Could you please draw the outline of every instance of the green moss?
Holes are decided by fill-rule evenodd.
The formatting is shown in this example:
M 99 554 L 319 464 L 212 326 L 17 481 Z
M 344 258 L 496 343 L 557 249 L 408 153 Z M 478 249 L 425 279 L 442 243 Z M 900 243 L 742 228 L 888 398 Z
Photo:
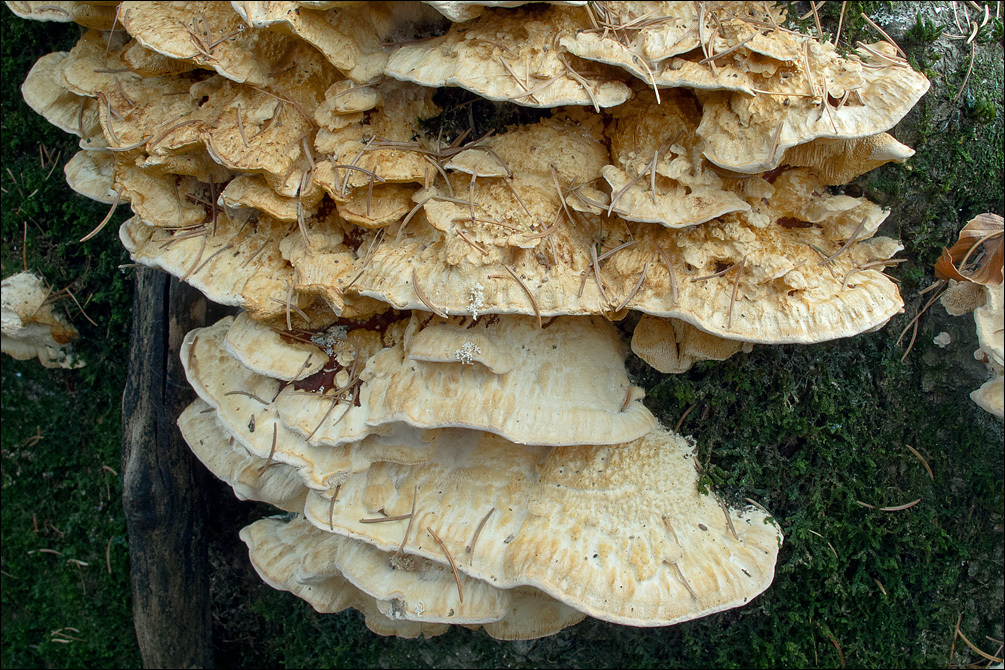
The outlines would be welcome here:
M 81 33 L 77 26 L 26 22 L 15 18 L 5 6 L 0 17 L 3 29 L 0 96 L 2 114 L 3 206 L 0 216 L 0 259 L 4 276 L 21 271 L 24 266 L 41 274 L 55 289 L 69 288 L 95 324 L 91 324 L 69 298 L 59 302 L 82 334 L 76 350 L 88 367 L 72 371 L 42 369 L 36 361 L 3 360 L 0 399 L 3 408 L 2 455 L 2 647 L 0 661 L 4 667 L 61 667 L 136 666 L 139 662 L 129 606 L 128 550 L 119 479 L 121 390 L 125 372 L 123 338 L 128 336 L 132 285 L 116 268 L 129 259 L 117 242 L 113 226 L 86 246 L 76 242 L 106 214 L 108 208 L 75 195 L 63 182 L 62 165 L 76 152 L 76 141 L 24 106 L 18 86 L 40 53 L 70 49 Z
M 844 51 L 852 48 L 860 40 L 870 44 L 883 38 L 862 17 L 863 13 L 868 16 L 872 16 L 882 8 L 890 8 L 893 3 L 869 1 L 862 2 L 852 1 L 837 3 L 824 3 L 816 10 L 826 39 L 837 34 L 839 24 L 841 29 L 839 49 Z M 807 15 L 809 3 L 789 2 L 786 27 L 808 34 L 816 34 L 816 21 L 811 12 Z
M 944 26 L 938 25 L 930 18 L 921 14 L 917 14 L 914 26 L 905 34 L 905 40 L 909 43 L 917 45 L 922 45 L 935 42 L 943 33 L 945 29 Z

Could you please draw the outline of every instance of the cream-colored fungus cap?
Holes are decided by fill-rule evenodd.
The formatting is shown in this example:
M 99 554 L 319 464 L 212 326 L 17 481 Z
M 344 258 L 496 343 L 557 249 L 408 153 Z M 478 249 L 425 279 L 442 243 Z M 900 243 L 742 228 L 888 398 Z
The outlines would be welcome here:
M 289 335 L 285 336 L 265 323 L 252 319 L 247 311 L 236 316 L 225 337 L 225 347 L 228 354 L 233 357 L 244 367 L 255 373 L 286 381 L 303 379 L 320 371 L 330 357 L 322 349 L 324 338 L 318 338 L 318 343 Z
M 971 399 L 981 408 L 999 418 L 1005 418 L 1005 378 L 999 370 L 998 376 L 987 382 L 970 394 Z
M 68 91 L 60 81 L 59 73 L 69 54 L 65 52 L 55 52 L 46 55 L 39 59 L 29 72 L 21 89 L 25 101 L 32 109 L 61 130 L 83 138 L 101 134 L 98 118 L 98 107 L 96 102 Z
M 295 469 L 283 464 L 269 461 L 252 455 L 240 445 L 218 420 L 216 411 L 201 399 L 197 399 L 184 410 L 178 420 L 178 425 L 186 442 L 199 460 L 216 476 L 231 486 L 239 499 L 265 502 L 289 512 L 302 512 L 308 490 Z
M 176 75 L 197 69 L 197 65 L 189 61 L 176 60 L 145 47 L 136 40 L 130 40 L 123 48 L 119 56 L 123 64 L 136 74 L 142 77 L 155 77 Z
M 835 47 L 805 38 L 804 49 L 818 66 L 811 75 L 804 64 L 798 76 L 788 78 L 784 87 L 771 93 L 709 92 L 697 91 L 704 111 L 698 132 L 705 142 L 703 152 L 708 159 L 723 168 L 739 172 L 754 173 L 770 170 L 778 165 L 789 148 L 818 138 L 853 139 L 871 136 L 889 130 L 907 113 L 928 89 L 929 81 L 898 57 L 893 47 L 887 43 L 875 44 L 846 59 L 831 55 Z M 818 63 L 828 63 L 824 69 Z
M 89 28 L 104 30 L 112 29 L 117 10 L 117 2 L 81 2 L 62 0 L 19 0 L 6 2 L 7 6 L 16 15 L 22 18 L 40 21 L 69 22 L 74 22 Z
M 764 71 L 773 72 L 777 65 L 751 55 L 751 40 L 770 41 L 760 33 L 784 20 L 784 11 L 763 2 L 735 2 L 716 4 L 679 2 L 629 1 L 590 3 L 586 23 L 579 30 L 563 32 L 557 41 L 563 48 L 582 58 L 623 68 L 651 87 L 664 88 L 677 87 L 750 91 L 752 82 L 762 79 Z M 780 30 L 772 35 L 784 35 Z
M 232 7 L 251 28 L 260 29 L 276 26 L 280 31 L 287 30 L 315 48 L 338 69 L 354 81 L 364 83 L 377 79 L 382 73 L 388 59 L 388 50 L 383 41 L 388 37 L 407 41 L 413 37 L 416 26 L 427 24 L 439 18 L 433 10 L 416 3 L 388 2 L 365 2 L 323 3 L 315 8 L 304 2 L 252 2 L 231 2 Z
M 139 150 L 114 157 L 114 188 L 120 188 L 137 216 L 150 226 L 169 229 L 192 229 L 205 222 L 207 211 L 202 202 L 213 202 L 209 190 L 209 184 L 191 176 L 173 174 L 162 169 L 152 170 L 137 165 L 137 160 L 142 160 Z M 228 174 L 225 169 L 221 176 Z
M 0 325 L 2 329 L 2 351 L 18 360 L 26 360 L 36 356 L 44 367 L 78 368 L 83 366 L 84 362 L 74 358 L 69 345 L 79 336 L 77 330 L 60 314 L 55 311 L 52 303 L 48 301 L 51 291 L 39 277 L 29 272 L 23 272 L 3 279 L 0 303 Z
M 507 101 L 530 107 L 556 107 L 564 105 L 591 105 L 597 109 L 620 105 L 630 97 L 630 90 L 616 70 L 606 65 L 588 62 L 558 49 L 553 41 L 559 32 L 577 30 L 586 20 L 583 9 L 553 6 L 541 13 L 525 9 L 507 10 L 487 10 L 480 18 L 461 24 L 454 24 L 446 35 L 419 43 L 400 46 L 390 57 L 385 73 L 399 80 L 415 82 L 427 87 L 460 86 L 490 100 Z
M 277 32 L 248 30 L 238 13 L 227 2 L 145 2 L 128 0 L 120 5 L 119 17 L 126 31 L 144 47 L 174 60 L 187 61 L 202 68 L 214 70 L 232 80 L 262 86 L 268 85 L 268 74 L 284 54 L 284 47 L 292 44 L 296 39 Z
M 754 343 L 810 343 L 848 337 L 882 326 L 903 307 L 896 285 L 881 272 L 901 246 L 891 238 L 871 237 L 859 227 L 844 236 L 773 211 L 765 221 L 755 205 L 751 216 L 733 215 L 683 231 L 643 231 L 635 236 L 639 242 L 612 257 L 605 268 L 605 277 L 618 278 L 623 293 L 639 282 L 640 265 L 651 271 L 627 306 L 657 316 L 680 318 L 717 337 Z M 665 254 L 675 272 L 672 283 L 663 258 Z
M 985 303 L 975 309 L 974 314 L 980 348 L 974 355 L 981 354 L 986 359 L 993 378 L 971 394 L 972 400 L 985 410 L 1000 418 L 1005 417 L 1005 408 L 1003 408 L 1003 383 L 1003 374 L 1005 367 L 1005 318 L 1003 311 L 1005 284 L 990 284 L 983 287 Z
M 242 225 L 221 210 L 216 212 L 216 231 L 211 226 L 193 230 L 168 230 L 147 225 L 136 216 L 123 223 L 119 231 L 120 239 L 134 261 L 164 270 L 197 288 L 210 299 L 221 304 L 243 307 L 259 318 L 279 317 L 287 312 L 288 289 L 292 281 L 292 269 L 279 251 L 279 245 L 286 234 L 299 234 L 295 230 L 290 233 L 288 224 L 262 217 L 253 225 Z M 291 307 L 303 308 L 296 295 L 291 297 Z
M 606 194 L 594 188 L 609 157 L 598 124 L 586 122 L 564 114 L 537 123 L 515 128 L 504 134 L 473 143 L 449 159 L 444 166 L 449 173 L 444 184 L 439 183 L 416 194 L 417 206 L 422 205 L 426 223 L 443 232 L 448 242 L 447 265 L 456 265 L 461 258 L 469 258 L 476 264 L 511 258 L 510 248 L 533 249 L 545 244 L 548 231 L 558 226 L 580 226 L 579 213 L 600 214 L 600 205 L 607 206 Z M 595 216 L 588 216 L 589 223 L 598 222 Z
M 487 0 L 465 1 L 446 1 L 424 0 L 424 4 L 431 6 L 452 22 L 464 22 L 477 18 L 483 14 L 486 8 L 513 8 L 528 4 L 529 0 L 505 0 L 499 1 Z M 546 4 L 554 4 L 574 6 L 582 6 L 588 4 L 583 0 L 571 0 L 567 1 L 551 1 Z
M 959 316 L 972 312 L 977 308 L 985 304 L 986 298 L 986 293 L 982 285 L 972 282 L 949 279 L 947 287 L 940 298 L 940 302 L 949 314 L 953 316 Z
M 142 77 L 122 67 L 121 55 L 124 37 L 122 32 L 111 33 L 89 30 L 81 38 L 63 61 L 57 73 L 59 85 L 75 95 L 94 99 L 88 103 L 93 106 L 99 118 L 103 142 L 118 151 L 138 148 L 162 131 L 164 127 L 191 113 L 196 106 L 187 94 L 191 85 L 189 81 L 175 76 L 153 77 Z M 90 148 L 82 143 L 82 148 Z
M 914 150 L 899 142 L 887 132 L 851 140 L 819 138 L 810 142 L 797 145 L 786 150 L 779 164 L 794 167 L 809 167 L 827 185 L 842 185 L 850 182 L 859 176 L 890 162 L 903 162 L 915 154 Z
M 701 154 L 701 141 L 696 132 L 702 111 L 691 93 L 684 91 L 665 91 L 659 103 L 651 91 L 639 91 L 633 100 L 612 110 L 614 121 L 605 132 L 611 141 L 611 164 L 603 168 L 603 175 L 610 186 L 613 203 L 610 209 L 626 220 L 661 224 L 673 228 L 685 227 L 705 222 L 728 213 L 751 209 L 740 194 L 730 190 Z
M 432 118 L 441 110 L 432 100 L 434 91 L 408 83 L 388 81 L 366 88 L 335 84 L 325 94 L 325 100 L 317 109 L 316 116 L 320 127 L 314 145 L 318 158 L 313 178 L 336 203 L 347 203 L 356 189 L 371 201 L 378 187 L 391 183 L 423 183 L 436 170 L 427 158 L 435 152 L 417 126 L 417 120 Z M 356 199 L 353 209 L 358 211 L 360 200 Z M 372 96 L 363 93 L 371 90 Z
M 408 467 L 381 463 L 345 481 L 334 504 L 316 491 L 309 494 L 305 514 L 314 525 L 392 551 L 404 544 L 406 552 L 442 563 L 452 560 L 461 572 L 503 589 L 529 585 L 586 614 L 617 623 L 641 626 L 668 625 L 742 605 L 770 585 L 781 536 L 761 511 L 727 509 L 712 496 L 698 492 L 692 443 L 659 429 L 632 443 L 607 446 L 553 448 L 521 447 L 493 435 L 464 430 L 443 430 L 434 438 L 435 455 L 428 464 Z M 360 523 L 379 509 L 392 516 L 407 515 L 400 522 Z M 433 540 L 431 530 L 442 540 L 443 546 Z
M 380 613 L 375 599 L 358 590 L 339 574 L 310 584 L 302 584 L 293 578 L 305 551 L 323 538 L 316 535 L 308 535 L 305 528 L 296 525 L 293 531 L 283 532 L 283 524 L 267 519 L 263 519 L 242 529 L 239 537 L 249 546 L 252 565 L 263 580 L 277 590 L 288 591 L 308 602 L 317 611 L 323 613 L 336 613 L 351 607 L 363 612 L 367 628 L 379 635 L 415 638 L 420 635 L 433 636 L 445 633 L 449 629 L 447 624 L 426 623 L 391 619 Z
M 253 372 L 243 366 L 226 351 L 225 337 L 234 319 L 229 317 L 210 327 L 189 332 L 183 344 L 181 358 L 187 376 L 200 398 L 216 409 L 220 423 L 252 455 L 293 466 L 309 488 L 327 490 L 338 485 L 348 474 L 365 470 L 376 460 L 388 459 L 400 463 L 424 462 L 431 455 L 431 448 L 421 431 L 399 424 L 369 430 L 358 417 L 354 423 L 354 440 L 344 440 L 338 447 L 317 446 L 291 430 L 278 414 L 276 399 L 280 391 L 294 391 L 299 385 L 287 385 L 283 381 Z M 336 391 L 325 397 L 327 408 L 340 402 L 351 405 L 351 398 L 344 398 L 345 393 Z M 338 373 L 329 369 L 326 377 L 311 376 L 302 382 L 313 387 Z
M 242 207 L 252 208 L 280 221 L 295 221 L 306 212 L 314 212 L 323 196 L 322 189 L 306 189 L 306 197 L 288 197 L 280 194 L 272 189 L 262 174 L 239 174 L 229 181 L 221 193 L 221 204 L 231 208 Z
M 345 202 L 339 202 L 336 206 L 338 212 L 347 221 L 367 229 L 379 229 L 401 220 L 413 207 L 413 195 L 418 190 L 414 184 L 392 183 L 376 183 L 371 188 L 357 189 L 347 197 Z
M 120 191 L 117 195 L 114 177 L 114 168 L 115 157 L 112 152 L 104 151 L 79 151 L 64 165 L 64 175 L 69 186 L 76 192 L 98 202 L 108 203 L 117 202 L 128 202 L 129 198 L 128 194 Z
M 980 348 L 987 355 L 990 360 L 1000 366 L 1005 366 L 1005 309 L 1003 309 L 1005 284 L 989 284 L 982 287 L 985 297 L 984 304 L 974 309 L 974 316 Z
M 296 385 L 286 387 L 275 397 L 275 406 L 283 422 L 299 435 L 321 445 L 340 446 L 401 423 L 421 429 L 460 427 L 489 431 L 521 443 L 548 445 L 614 443 L 645 435 L 657 422 L 640 401 L 644 393 L 629 382 L 624 369 L 625 350 L 612 326 L 603 319 L 556 319 L 539 332 L 533 317 L 488 317 L 479 322 L 462 317 L 446 320 L 416 313 L 407 322 L 407 329 L 390 340 L 377 331 L 349 330 L 338 343 L 343 357 Z M 357 403 L 336 402 L 341 393 L 331 394 L 331 387 L 347 388 L 355 376 L 360 379 Z M 399 321 L 387 333 L 406 323 Z M 359 353 L 352 357 L 358 342 Z
M 586 212 L 575 215 L 593 225 L 557 225 L 548 233 L 549 242 L 532 249 L 510 248 L 504 256 L 497 247 L 485 245 L 483 253 L 456 234 L 435 230 L 418 213 L 404 231 L 390 228 L 348 292 L 379 299 L 398 309 L 419 309 L 448 315 L 473 314 L 472 296 L 476 294 L 479 314 L 540 314 L 542 318 L 564 314 L 612 314 L 623 308 L 684 320 L 715 336 L 758 343 L 818 342 L 857 334 L 881 326 L 903 307 L 896 285 L 881 273 L 901 246 L 896 241 L 873 235 L 887 213 L 866 199 L 832 195 L 807 169 L 785 171 L 771 184 L 758 177 L 747 178 L 771 197 L 748 197 L 750 212 L 736 212 L 688 229 L 670 229 L 644 224 L 606 223 L 598 245 L 599 222 Z
M 253 526 L 271 525 L 278 541 L 300 542 L 305 545 L 299 565 L 287 579 L 302 584 L 321 584 L 334 577 L 342 576 L 354 586 L 374 599 L 380 612 L 392 620 L 452 624 L 475 628 L 481 624 L 492 637 L 505 640 L 532 639 L 553 634 L 582 620 L 585 615 L 532 588 L 499 589 L 461 573 L 456 580 L 448 565 L 400 552 L 385 552 L 363 542 L 317 529 L 300 517 L 286 523 L 270 519 L 257 522 Z M 250 532 L 264 532 L 252 528 Z
M 676 319 L 664 319 L 647 315 L 643 315 L 636 326 L 633 335 L 631 345 L 633 352 L 658 371 L 665 374 L 679 374 L 687 371 L 697 362 L 709 360 L 718 361 L 725 360 L 739 352 L 749 353 L 752 349 L 752 344 L 735 340 L 729 340 L 706 333 L 686 322 Z
M 645 392 L 630 383 L 624 368 L 625 350 L 614 327 L 603 317 L 558 317 L 539 330 L 535 318 L 520 316 L 442 319 L 417 313 L 412 316 L 401 345 L 378 352 L 366 364 L 360 398 L 369 409 L 368 425 L 402 422 L 421 428 L 461 427 L 492 432 L 517 443 L 555 446 L 620 443 L 640 437 L 656 427 L 656 420 L 641 402 Z

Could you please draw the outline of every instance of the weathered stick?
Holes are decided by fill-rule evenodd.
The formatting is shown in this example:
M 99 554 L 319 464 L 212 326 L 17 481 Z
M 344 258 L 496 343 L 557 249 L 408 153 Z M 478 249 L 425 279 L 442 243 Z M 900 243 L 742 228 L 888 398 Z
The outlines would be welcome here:
M 134 625 L 145 668 L 213 667 L 210 606 L 204 495 L 206 475 L 182 439 L 174 421 L 194 396 L 181 368 L 178 353 L 185 332 L 206 322 L 207 301 L 195 290 L 162 273 L 142 267 L 138 271 L 133 309 L 134 321 L 129 356 L 129 367 L 123 399 L 123 504 L 126 516 L 130 550 Z

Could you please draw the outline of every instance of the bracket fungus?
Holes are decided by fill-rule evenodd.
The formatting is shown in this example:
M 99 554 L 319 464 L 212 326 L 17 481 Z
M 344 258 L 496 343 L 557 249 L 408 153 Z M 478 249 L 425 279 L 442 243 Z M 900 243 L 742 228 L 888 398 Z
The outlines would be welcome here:
M 1005 418 L 1005 357 L 1005 336 L 1004 332 L 1005 314 L 1003 292 L 1005 285 L 998 284 L 985 287 L 986 301 L 984 305 L 975 309 L 974 314 L 980 346 L 975 355 L 984 360 L 992 374 L 992 378 L 971 394 L 971 398 L 982 408 L 1000 418 Z
M 848 337 L 883 326 L 904 305 L 886 270 L 901 245 L 878 233 L 888 211 L 837 187 L 885 162 L 906 160 L 913 152 L 887 134 L 929 85 L 884 42 L 849 53 L 782 27 L 784 11 L 772 3 L 576 2 L 549 3 L 129 2 L 93 9 L 87 3 L 16 3 L 37 18 L 74 18 L 91 27 L 71 53 L 49 54 L 36 64 L 22 89 L 32 108 L 82 141 L 66 177 L 86 196 L 134 209 L 118 233 L 135 262 L 165 270 L 242 313 L 186 336 L 181 361 L 200 399 L 183 414 L 180 425 L 195 454 L 240 496 L 272 503 L 298 517 L 260 520 L 240 532 L 262 579 L 328 612 L 359 608 L 375 633 L 408 637 L 443 634 L 450 623 L 481 627 L 500 640 L 549 635 L 588 616 L 635 626 L 667 625 L 745 604 L 770 584 L 782 534 L 760 510 L 735 510 L 698 489 L 692 442 L 660 428 L 625 371 L 626 350 L 614 321 L 641 312 L 631 347 L 660 371 L 683 372 L 698 360 L 722 360 L 757 344 L 810 343 Z M 479 98 L 491 101 L 516 125 L 474 119 Z M 471 92 L 460 105 L 434 90 L 448 85 Z M 447 119 L 468 113 L 470 128 L 460 133 Z
M 79 337 L 77 330 L 54 307 L 53 298 L 57 297 L 45 284 L 41 278 L 29 272 L 24 272 L 5 278 L 2 282 L 2 298 L 0 302 L 0 321 L 2 325 L 2 351 L 18 360 L 25 360 L 36 357 L 44 367 L 76 368 L 85 365 L 84 361 L 74 358 L 70 344 Z
M 973 312 L 979 345 L 973 356 L 987 366 L 993 377 L 970 395 L 971 399 L 983 409 L 1000 418 L 1005 417 L 1003 402 L 1005 398 L 1005 330 L 1002 326 L 1005 316 L 1003 292 L 1005 287 L 1005 220 L 999 215 L 984 213 L 970 220 L 960 232 L 958 241 L 949 249 L 944 249 L 935 267 L 937 277 L 949 283 L 940 299 L 949 314 L 957 316 Z

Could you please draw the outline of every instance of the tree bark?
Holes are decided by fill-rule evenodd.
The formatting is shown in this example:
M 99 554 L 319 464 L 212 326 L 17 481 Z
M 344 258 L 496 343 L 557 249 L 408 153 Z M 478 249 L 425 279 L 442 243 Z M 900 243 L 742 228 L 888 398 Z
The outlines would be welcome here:
M 134 625 L 145 668 L 210 667 L 214 666 L 206 534 L 205 471 L 192 455 L 174 424 L 183 409 L 194 397 L 181 366 L 178 354 L 185 332 L 206 322 L 207 301 L 195 290 L 153 269 L 139 268 L 134 297 L 134 319 L 123 405 L 123 503 L 126 515 L 130 551 Z

